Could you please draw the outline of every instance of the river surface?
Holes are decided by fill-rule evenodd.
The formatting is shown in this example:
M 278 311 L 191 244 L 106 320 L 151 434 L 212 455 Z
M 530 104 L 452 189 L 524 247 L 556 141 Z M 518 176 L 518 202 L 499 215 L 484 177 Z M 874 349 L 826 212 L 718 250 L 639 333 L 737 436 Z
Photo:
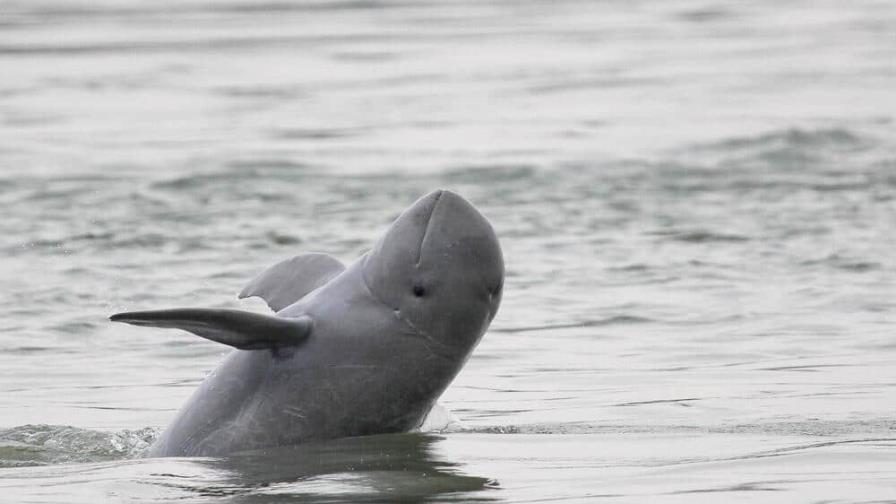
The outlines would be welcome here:
M 0 501 L 21 503 L 268 502 L 894 502 L 896 496 L 896 3 L 889 1 L 559 1 L 319 2 L 3 0 L 0 11 Z M 265 312 L 263 302 L 235 299 L 243 284 L 266 266 L 302 251 L 327 251 L 348 262 L 364 252 L 403 208 L 439 186 L 466 196 L 491 220 L 503 244 L 507 269 L 503 306 L 472 358 L 442 398 L 442 424 L 418 433 L 348 439 L 225 458 L 147 459 L 139 456 L 228 349 L 185 333 L 111 324 L 106 316 L 122 310 L 211 305 Z

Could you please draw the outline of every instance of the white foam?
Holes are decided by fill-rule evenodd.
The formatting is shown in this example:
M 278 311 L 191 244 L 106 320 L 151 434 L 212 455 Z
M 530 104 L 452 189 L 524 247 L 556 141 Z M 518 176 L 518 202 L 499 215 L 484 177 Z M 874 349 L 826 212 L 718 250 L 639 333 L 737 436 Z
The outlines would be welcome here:
M 416 431 L 421 432 L 442 432 L 463 430 L 464 427 L 461 421 L 448 409 L 437 402 L 430 411 Z

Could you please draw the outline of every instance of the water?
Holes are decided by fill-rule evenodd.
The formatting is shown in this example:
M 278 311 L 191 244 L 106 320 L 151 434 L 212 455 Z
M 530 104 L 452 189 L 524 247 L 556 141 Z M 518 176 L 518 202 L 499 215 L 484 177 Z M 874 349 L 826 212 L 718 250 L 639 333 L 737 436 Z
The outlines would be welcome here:
M 639 2 L 148 2 L 8 0 L 0 4 L 0 307 L 0 502 L 286 502 L 305 501 L 692 502 L 696 500 L 786 502 L 875 502 L 896 499 L 896 324 L 896 47 L 893 43 L 896 4 L 881 1 Z M 234 294 L 263 267 L 301 251 L 324 250 L 348 261 L 364 251 L 404 206 L 435 187 L 452 188 L 472 200 L 493 223 L 504 246 L 507 268 L 504 305 L 474 356 L 441 400 L 459 421 L 413 434 L 344 440 L 224 459 L 145 459 L 138 456 L 226 350 L 184 333 L 112 325 L 105 316 L 126 309 L 213 305 L 265 311 L 261 301 L 238 302 Z

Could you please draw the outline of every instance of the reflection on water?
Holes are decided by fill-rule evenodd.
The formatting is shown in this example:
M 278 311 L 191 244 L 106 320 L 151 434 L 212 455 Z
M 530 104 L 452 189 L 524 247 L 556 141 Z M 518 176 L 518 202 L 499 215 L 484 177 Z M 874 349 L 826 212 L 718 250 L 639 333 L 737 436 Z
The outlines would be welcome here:
M 487 489 L 497 483 L 486 478 L 465 475 L 457 463 L 439 458 L 433 446 L 437 438 L 420 434 L 402 434 L 352 438 L 238 455 L 232 457 L 199 461 L 229 476 L 227 480 L 238 502 L 272 502 L 267 496 L 275 496 L 285 502 L 319 502 L 328 500 L 346 502 L 380 502 L 384 501 L 427 502 L 431 498 L 458 492 L 475 492 Z M 487 493 L 480 497 L 465 495 L 465 501 L 491 500 Z M 227 492 L 226 487 L 203 489 L 202 492 Z
M 20 467 L 14 472 L 0 472 L 0 487 L 21 496 L 41 497 L 33 486 L 36 480 L 51 487 L 60 486 L 85 493 L 107 487 L 107 479 L 117 482 L 110 487 L 117 489 L 123 484 L 132 486 L 137 495 L 159 494 L 171 499 L 186 499 L 228 497 L 230 502 L 425 502 L 440 500 L 462 492 L 466 502 L 494 500 L 497 496 L 490 492 L 499 486 L 495 480 L 468 475 L 461 465 L 438 453 L 436 446 L 441 438 L 425 434 L 398 434 L 344 439 L 237 454 L 226 458 L 149 459 L 60 466 Z M 91 447 L 95 455 L 104 444 L 102 432 L 80 437 L 81 446 L 68 446 L 69 455 L 90 457 Z M 0 452 L 5 459 L 11 449 L 9 439 L 4 439 L 5 447 Z M 57 442 L 65 440 L 65 435 L 59 428 L 54 435 Z M 42 451 L 38 445 L 31 444 L 32 451 Z M 6 459 L 3 464 L 10 468 L 11 461 Z M 47 440 L 31 440 L 45 445 Z M 31 459 L 32 463 L 49 461 Z M 20 443 L 21 452 L 27 443 Z

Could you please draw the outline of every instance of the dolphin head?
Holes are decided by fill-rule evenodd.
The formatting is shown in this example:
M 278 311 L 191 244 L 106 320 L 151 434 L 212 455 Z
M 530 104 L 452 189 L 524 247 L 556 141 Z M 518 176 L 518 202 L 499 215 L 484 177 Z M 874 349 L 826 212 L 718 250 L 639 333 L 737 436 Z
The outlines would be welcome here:
M 501 299 L 504 276 L 503 257 L 497 238 L 489 222 L 464 198 L 448 190 L 436 190 L 422 197 L 400 215 L 367 256 L 363 269 L 363 276 L 372 295 L 392 309 L 409 334 L 425 338 L 438 347 L 441 353 L 464 358 L 478 342 L 496 313 Z

